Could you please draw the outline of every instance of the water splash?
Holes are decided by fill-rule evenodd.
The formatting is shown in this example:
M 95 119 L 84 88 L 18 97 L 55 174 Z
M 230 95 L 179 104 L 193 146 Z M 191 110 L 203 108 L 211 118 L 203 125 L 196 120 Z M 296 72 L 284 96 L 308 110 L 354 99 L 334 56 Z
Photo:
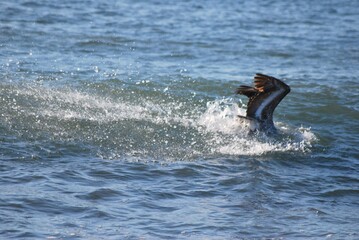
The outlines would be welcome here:
M 241 107 L 231 99 L 223 99 L 207 103 L 207 109 L 204 114 L 200 117 L 198 123 L 204 127 L 206 131 L 212 133 L 212 136 L 208 139 L 212 148 L 212 152 L 216 153 L 232 155 L 261 155 L 272 152 L 285 152 L 292 151 L 305 152 L 310 151 L 312 142 L 316 141 L 316 137 L 310 130 L 310 128 L 292 128 L 280 122 L 277 127 L 279 128 L 280 136 L 276 138 L 272 138 L 259 134 L 255 136 L 248 136 L 249 127 L 247 123 L 240 121 L 237 116 L 240 115 L 245 115 L 245 108 Z
M 118 158 L 123 156 L 136 159 L 152 158 L 159 159 L 194 159 L 198 157 L 208 157 L 220 155 L 261 155 L 273 152 L 308 152 L 316 138 L 309 128 L 296 128 L 290 127 L 283 123 L 277 123 L 281 134 L 279 138 L 269 138 L 261 135 L 248 137 L 248 126 L 244 123 L 239 121 L 237 115 L 245 115 L 245 107 L 238 105 L 232 98 L 224 98 L 202 104 L 198 101 L 192 105 L 170 98 L 166 101 L 156 102 L 148 98 L 139 97 L 136 103 L 129 102 L 122 96 L 112 97 L 67 89 L 51 89 L 39 86 L 14 87 L 2 86 L 0 94 L 2 117 L 2 125 L 21 136 L 45 144 L 49 138 L 53 141 L 73 141 L 82 143 L 88 146 L 103 158 Z

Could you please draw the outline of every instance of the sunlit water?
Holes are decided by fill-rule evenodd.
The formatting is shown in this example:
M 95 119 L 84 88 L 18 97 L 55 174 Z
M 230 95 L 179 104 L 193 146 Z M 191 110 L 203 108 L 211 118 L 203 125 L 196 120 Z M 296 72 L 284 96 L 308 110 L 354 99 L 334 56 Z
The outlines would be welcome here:
M 211 2 L 111 1 L 50 2 L 15 1 L 0 3 L 0 175 L 0 238 L 29 239 L 240 239 L 244 238 L 305 239 L 359 239 L 359 179 L 357 175 L 359 168 L 359 78 L 359 4 L 354 1 L 325 3 L 309 1 L 290 3 L 278 1 Z M 239 120 L 237 115 L 245 115 L 247 98 L 233 95 L 237 86 L 250 83 L 256 71 L 282 78 L 293 90 L 276 109 L 274 121 L 280 133 L 273 138 L 260 135 L 248 136 L 248 126 Z

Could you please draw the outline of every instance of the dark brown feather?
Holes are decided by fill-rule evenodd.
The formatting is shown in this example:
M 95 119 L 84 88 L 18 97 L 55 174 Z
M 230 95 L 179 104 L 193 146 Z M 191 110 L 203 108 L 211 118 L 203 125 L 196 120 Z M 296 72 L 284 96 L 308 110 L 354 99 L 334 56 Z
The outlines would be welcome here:
M 273 77 L 258 73 L 257 73 L 254 78 L 253 82 L 255 87 L 245 86 L 241 86 L 237 89 L 236 93 L 246 95 L 249 99 L 247 106 L 247 113 L 246 117 L 248 118 L 257 120 L 259 124 L 259 131 L 276 131 L 272 119 L 274 110 L 279 103 L 290 91 L 290 87 L 280 80 Z
M 237 87 L 236 94 L 246 95 L 244 96 L 246 96 L 250 98 L 251 97 L 258 93 L 257 89 L 254 88 L 249 86 L 241 85 L 238 89 Z

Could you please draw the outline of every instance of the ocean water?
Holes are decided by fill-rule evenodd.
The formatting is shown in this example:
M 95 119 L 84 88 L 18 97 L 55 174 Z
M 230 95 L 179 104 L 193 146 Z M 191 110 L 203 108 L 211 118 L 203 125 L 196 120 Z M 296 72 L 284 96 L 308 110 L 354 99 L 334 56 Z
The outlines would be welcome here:
M 0 239 L 359 239 L 359 1 L 297 1 L 289 2 L 276 0 L 210 1 L 109 0 L 47 1 L 16 0 L 0 1 Z M 280 133 L 278 137 L 247 136 L 248 126 L 238 121 L 237 114 L 245 115 L 247 98 L 233 94 L 237 86 L 250 83 L 258 71 L 284 80 L 292 90 L 275 111 L 274 121 Z

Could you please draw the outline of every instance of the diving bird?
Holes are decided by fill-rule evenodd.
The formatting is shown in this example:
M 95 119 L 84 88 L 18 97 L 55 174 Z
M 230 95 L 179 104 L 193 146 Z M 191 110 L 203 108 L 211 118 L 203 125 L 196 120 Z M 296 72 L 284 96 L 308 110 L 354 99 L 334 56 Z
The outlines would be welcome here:
M 254 87 L 242 85 L 238 88 L 235 93 L 247 96 L 249 99 L 247 106 L 246 116 L 237 116 L 248 121 L 249 121 L 250 129 L 250 133 L 257 132 L 255 131 L 263 132 L 268 135 L 276 133 L 276 129 L 273 122 L 273 112 L 277 106 L 281 101 L 290 91 L 290 87 L 286 84 L 280 80 L 273 77 L 258 73 L 254 76 Z

